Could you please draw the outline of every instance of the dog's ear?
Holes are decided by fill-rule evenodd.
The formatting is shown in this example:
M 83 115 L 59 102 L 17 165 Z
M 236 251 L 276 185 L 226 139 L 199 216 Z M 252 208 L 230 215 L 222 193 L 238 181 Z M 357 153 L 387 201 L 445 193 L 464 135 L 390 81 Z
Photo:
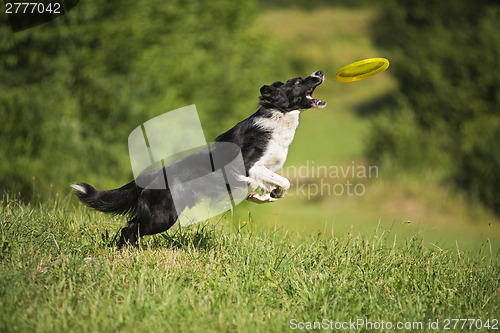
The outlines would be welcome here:
M 284 83 L 280 81 L 276 81 L 271 85 L 265 85 L 261 87 L 260 91 L 261 95 L 260 100 L 265 103 L 269 103 L 273 102 L 273 101 L 277 95 L 278 88 L 284 85 Z
M 275 87 L 267 85 L 265 85 L 261 87 L 260 91 L 261 95 L 260 100 L 263 102 L 268 102 L 266 103 L 272 102 L 273 98 L 274 94 L 275 96 L 276 89 Z
M 274 87 L 267 85 L 265 85 L 261 87 L 260 92 L 262 96 L 265 96 L 272 95 L 272 94 L 276 89 Z

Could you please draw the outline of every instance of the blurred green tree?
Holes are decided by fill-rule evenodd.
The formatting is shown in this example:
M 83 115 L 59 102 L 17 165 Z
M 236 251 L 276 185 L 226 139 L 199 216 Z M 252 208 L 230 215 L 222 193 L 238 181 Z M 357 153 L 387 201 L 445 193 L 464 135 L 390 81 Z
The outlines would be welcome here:
M 498 1 L 486 0 L 471 1 L 457 0 L 451 3 L 428 0 L 391 0 L 383 5 L 383 13 L 374 25 L 374 35 L 376 42 L 389 52 L 392 64 L 391 71 L 399 81 L 400 95 L 394 99 L 401 101 L 396 108 L 409 110 L 413 115 L 402 120 L 394 109 L 380 116 L 374 125 L 368 149 L 369 155 L 375 159 L 389 159 L 405 168 L 445 167 L 447 176 L 500 214 L 500 150 L 493 148 L 499 141 L 500 97 L 500 5 Z M 401 148 L 401 142 L 411 142 L 406 150 Z
M 76 181 L 85 181 L 108 187 L 116 186 L 132 178 L 127 146 L 128 133 L 144 121 L 168 111 L 196 103 L 208 141 L 213 140 L 216 134 L 228 128 L 235 120 L 248 115 L 257 107 L 260 86 L 273 80 L 282 63 L 273 58 L 273 47 L 265 37 L 248 29 L 258 12 L 257 0 L 242 0 L 236 5 L 233 1 L 221 0 L 202 2 L 193 0 L 149 1 L 144 3 L 130 0 L 104 1 L 89 0 L 81 2 L 66 15 L 44 25 L 13 34 L 6 22 L 0 23 L 0 154 L 0 187 L 6 190 L 16 189 L 29 199 L 33 192 L 44 194 L 52 183 L 57 191 L 67 192 L 67 184 Z

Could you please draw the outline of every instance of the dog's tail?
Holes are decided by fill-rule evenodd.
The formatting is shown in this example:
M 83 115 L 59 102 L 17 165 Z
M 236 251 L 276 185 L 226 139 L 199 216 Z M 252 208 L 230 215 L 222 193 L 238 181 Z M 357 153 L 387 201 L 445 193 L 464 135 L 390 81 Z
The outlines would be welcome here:
M 136 204 L 141 191 L 141 190 L 133 181 L 120 188 L 112 190 L 103 191 L 99 191 L 90 185 L 85 183 L 72 184 L 71 187 L 73 188 L 74 192 L 81 201 L 88 206 L 102 212 L 120 214 L 128 214 L 133 215 L 135 212 Z

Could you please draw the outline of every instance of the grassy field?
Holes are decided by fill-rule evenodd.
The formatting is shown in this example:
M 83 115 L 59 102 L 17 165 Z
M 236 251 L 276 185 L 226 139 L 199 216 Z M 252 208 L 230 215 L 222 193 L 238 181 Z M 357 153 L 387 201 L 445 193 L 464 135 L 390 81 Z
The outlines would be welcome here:
M 388 331 L 388 321 L 394 328 L 399 323 L 414 331 L 434 325 L 432 332 L 444 331 L 448 319 L 481 319 L 482 331 L 497 331 L 500 310 L 499 219 L 454 189 L 437 182 L 432 174 L 418 175 L 392 174 L 381 165 L 371 177 L 361 177 L 357 174 L 335 175 L 332 170 L 358 170 L 368 164 L 363 158 L 363 145 L 370 121 L 360 110 L 370 113 L 370 106 L 398 86 L 389 71 L 372 79 L 353 84 L 339 84 L 332 79 L 336 70 L 346 64 L 363 58 L 383 56 L 369 40 L 370 23 L 377 14 L 376 9 L 324 8 L 306 11 L 292 8 L 266 11 L 256 22 L 255 30 L 265 28 L 283 48 L 283 59 L 291 59 L 293 75 L 306 75 L 321 68 L 328 79 L 315 93 L 316 97 L 329 101 L 326 109 L 304 112 L 283 173 L 291 179 L 292 187 L 285 198 L 269 205 L 241 204 L 234 211 L 214 220 L 146 238 L 140 246 L 118 251 L 112 246 L 114 236 L 125 220 L 89 210 L 62 195 L 40 205 L 26 204 L 10 195 L 0 201 L 0 332 L 94 332 L 135 331 L 170 332 L 183 331 L 278 332 L 307 326 L 307 322 L 320 322 L 329 329 L 347 323 L 350 331 Z M 363 195 L 335 194 L 335 185 L 359 184 Z M 457 332 L 463 325 L 450 322 L 448 328 Z M 329 174 L 318 175 L 325 166 Z
M 460 252 L 426 248 L 418 235 L 405 240 L 395 239 L 380 228 L 367 238 L 353 232 L 332 238 L 331 230 L 312 236 L 278 230 L 265 231 L 249 222 L 238 225 L 225 218 L 146 238 L 140 246 L 119 251 L 109 245 L 121 221 L 80 207 L 72 207 L 68 201 L 46 203 L 35 207 L 4 197 L 0 207 L 0 332 L 200 332 L 258 332 L 281 331 L 308 326 L 307 322 L 321 322 L 329 328 L 355 321 L 355 331 L 369 331 L 371 326 L 388 329 L 388 325 L 412 325 L 413 331 L 438 321 L 439 329 L 433 331 L 442 331 L 447 319 L 475 318 L 492 327 L 500 317 L 500 271 L 497 257 L 491 255 L 487 246 L 478 252 Z

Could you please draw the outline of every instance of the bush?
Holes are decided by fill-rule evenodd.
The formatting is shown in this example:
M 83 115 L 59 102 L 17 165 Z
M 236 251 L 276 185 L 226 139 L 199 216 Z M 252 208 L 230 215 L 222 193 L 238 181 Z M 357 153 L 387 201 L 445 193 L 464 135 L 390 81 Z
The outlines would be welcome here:
M 456 178 L 458 182 L 462 187 L 467 189 L 488 206 L 493 208 L 498 213 L 500 213 L 500 172 L 500 153 L 498 147 L 500 140 L 500 117 L 496 116 L 489 116 L 480 118 L 468 123 L 464 130 L 464 134 L 469 140 L 462 141 L 460 155 L 459 166 L 457 170 Z
M 413 113 L 409 109 L 403 108 L 389 115 L 383 114 L 373 119 L 370 130 L 368 140 L 366 140 L 367 157 L 371 160 L 384 164 L 385 168 L 393 171 L 402 170 L 418 173 L 425 173 L 430 167 L 441 170 L 449 167 L 450 163 L 446 155 L 441 154 L 443 147 L 435 142 L 439 142 L 444 146 L 446 141 L 421 129 L 417 122 Z
M 500 53 L 500 37 L 497 32 L 500 27 L 500 5 L 490 5 L 488 0 L 477 1 L 457 0 L 451 6 L 445 2 L 406 0 L 392 0 L 391 4 L 384 5 L 384 14 L 374 26 L 376 39 L 380 45 L 391 51 L 392 71 L 400 82 L 400 90 L 414 110 L 420 125 L 427 128 L 443 127 L 451 135 L 456 134 L 460 136 L 459 130 L 465 122 L 480 115 L 496 113 L 500 104 L 500 96 L 497 92 L 497 88 L 500 84 L 500 65 L 497 58 Z

